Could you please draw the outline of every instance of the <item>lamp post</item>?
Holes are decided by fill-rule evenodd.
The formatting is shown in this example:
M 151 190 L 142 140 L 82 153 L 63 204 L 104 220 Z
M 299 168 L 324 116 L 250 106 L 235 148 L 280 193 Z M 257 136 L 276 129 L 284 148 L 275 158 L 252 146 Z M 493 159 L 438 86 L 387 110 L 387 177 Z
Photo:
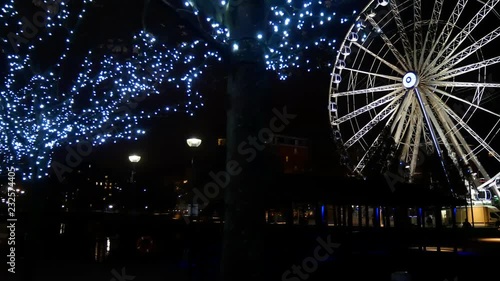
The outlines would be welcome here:
M 201 145 L 202 141 L 201 139 L 192 137 L 194 138 L 188 138 L 186 141 L 187 144 L 190 148 L 195 149 Z M 191 180 L 190 178 L 192 188 L 194 189 L 195 186 L 194 185 L 195 178 L 194 173 L 194 154 L 193 152 L 191 159 Z M 194 212 L 193 213 L 194 209 L 195 202 L 194 197 L 193 195 L 193 199 L 191 203 L 190 213 L 190 217 L 192 217 Z
M 135 155 L 129 155 L 129 160 L 132 164 L 132 169 L 130 181 L 132 184 L 134 181 L 134 179 L 133 179 L 135 172 L 135 167 L 136 163 L 137 163 L 141 160 L 141 156 L 133 154 Z
M 136 190 L 135 187 L 134 175 L 136 172 L 135 167 L 136 169 L 136 164 L 141 160 L 141 156 L 134 154 L 129 156 L 129 160 L 132 164 L 132 168 L 130 180 L 130 184 L 131 190 L 130 190 L 132 197 L 132 198 L 136 198 L 135 194 L 134 194 Z M 133 211 L 135 208 L 135 206 L 131 206 Z M 135 199 L 134 200 L 135 202 Z

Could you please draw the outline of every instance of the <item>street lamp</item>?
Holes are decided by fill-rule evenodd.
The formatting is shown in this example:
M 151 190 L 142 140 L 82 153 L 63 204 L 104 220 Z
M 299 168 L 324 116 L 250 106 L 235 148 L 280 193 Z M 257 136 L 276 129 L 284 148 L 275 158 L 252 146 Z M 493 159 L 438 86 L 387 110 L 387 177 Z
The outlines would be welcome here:
M 129 161 L 133 163 L 136 163 L 140 161 L 141 160 L 141 156 L 137 155 L 130 155 L 129 157 Z
M 187 143 L 189 147 L 194 148 L 199 147 L 201 145 L 202 141 L 201 139 L 195 138 L 190 138 L 186 140 Z
M 200 146 L 202 142 L 202 140 L 198 138 L 194 138 L 194 137 L 186 140 L 186 142 L 189 147 L 194 149 Z M 194 152 L 191 159 L 191 185 L 193 189 L 195 188 L 194 183 L 195 179 L 194 172 Z M 190 212 L 190 216 L 193 216 L 195 207 L 195 204 L 194 195 L 193 198 L 191 205 Z
M 134 174 L 136 173 L 135 168 L 136 164 L 141 160 L 141 156 L 140 156 L 136 154 L 133 154 L 128 157 L 130 162 L 132 163 L 132 168 L 130 180 L 130 192 L 134 201 L 135 201 L 135 192 L 136 188 L 134 180 Z M 134 202 L 134 206 L 130 206 L 133 208 L 131 209 L 135 209 L 135 204 Z M 126 200 L 129 202 L 131 201 Z
M 133 165 L 132 169 L 130 182 L 133 183 L 134 180 L 133 179 L 135 172 L 135 164 L 139 162 L 141 160 L 141 156 L 133 154 L 135 155 L 129 155 L 129 160 L 132 164 Z

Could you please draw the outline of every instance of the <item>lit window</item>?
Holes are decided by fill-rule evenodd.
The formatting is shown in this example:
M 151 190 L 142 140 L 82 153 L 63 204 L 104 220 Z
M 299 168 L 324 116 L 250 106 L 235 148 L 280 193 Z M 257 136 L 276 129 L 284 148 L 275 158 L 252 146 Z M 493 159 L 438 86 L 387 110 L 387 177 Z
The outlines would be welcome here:
M 287 162 L 289 161 L 289 157 L 287 155 L 285 158 L 286 163 Z
M 217 143 L 218 146 L 225 146 L 226 144 L 226 139 L 224 138 L 218 138 Z

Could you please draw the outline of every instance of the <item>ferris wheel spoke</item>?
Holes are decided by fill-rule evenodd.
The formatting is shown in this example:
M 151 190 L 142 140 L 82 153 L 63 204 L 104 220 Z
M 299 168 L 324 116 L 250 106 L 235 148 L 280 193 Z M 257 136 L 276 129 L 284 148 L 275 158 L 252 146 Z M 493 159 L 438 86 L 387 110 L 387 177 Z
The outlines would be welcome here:
M 488 144 L 492 141 L 490 140 L 489 142 L 488 139 L 493 138 L 500 132 L 500 128 L 497 129 L 498 124 L 499 126 L 500 120 L 498 120 L 494 126 L 492 128 L 488 134 L 484 139 Z M 471 152 L 469 153 L 472 155 L 476 155 L 484 150 L 484 148 L 482 147 L 477 147 Z
M 452 160 L 458 169 L 459 165 L 456 155 L 457 152 L 460 156 L 464 155 L 462 148 L 457 139 L 456 134 L 456 128 L 447 115 L 441 110 L 435 110 L 435 112 L 445 133 L 445 137 L 450 141 L 453 148 L 449 146 L 451 145 L 447 144 L 446 148 L 449 152 L 449 156 Z M 433 107 L 439 109 L 441 104 L 435 102 L 435 95 L 430 101 Z M 425 90 L 430 93 L 430 89 Z
M 450 117 L 454 119 L 458 126 L 464 129 L 485 149 L 496 159 L 500 162 L 500 155 L 484 140 L 465 122 L 452 110 L 445 104 L 441 101 L 440 104 L 441 108 L 447 112 Z
M 395 129 L 396 129 L 397 125 L 401 123 L 401 119 L 402 119 L 407 115 L 407 111 L 412 101 L 410 96 L 409 98 L 407 94 L 406 97 L 403 101 L 399 107 L 397 112 L 396 113 L 393 121 L 391 125 L 390 132 L 393 133 L 394 133 Z M 408 93 L 408 91 L 405 92 Z
M 456 154 L 452 146 L 455 139 L 453 135 L 448 134 L 451 130 L 443 118 L 443 112 L 439 110 L 439 106 L 436 106 L 433 99 L 427 99 L 427 96 L 430 96 L 430 93 L 427 88 L 422 89 L 427 95 L 425 98 L 426 102 L 426 108 L 432 122 L 435 130 L 438 134 L 441 140 L 442 144 L 446 150 L 449 158 L 451 159 L 453 164 L 460 170 L 459 163 L 457 159 Z M 443 153 L 438 152 L 439 157 L 443 157 Z M 444 161 L 441 159 L 442 165 L 444 165 Z M 439 146 L 435 148 L 440 149 Z
M 459 76 L 470 72 L 478 70 L 482 68 L 490 66 L 496 64 L 500 62 L 500 56 L 498 56 L 493 58 L 485 60 L 481 62 L 476 63 L 464 66 L 458 68 L 445 71 L 441 72 L 441 73 L 426 77 L 429 80 L 444 80 Z
M 489 177 L 488 174 L 476 156 L 477 154 L 469 146 L 469 145 L 461 133 L 458 129 L 457 125 L 453 122 L 447 114 L 444 114 L 445 117 L 450 127 L 453 128 L 453 135 L 458 139 L 459 143 L 459 147 L 464 149 L 458 150 L 459 156 L 464 162 L 465 166 L 469 164 L 469 160 L 472 161 L 479 171 L 484 177 Z
M 459 124 L 467 124 L 457 115 L 441 100 L 435 95 L 431 95 L 432 99 L 434 100 L 434 104 L 440 108 L 444 108 L 447 114 L 443 114 L 444 119 L 445 119 L 449 126 L 452 130 L 454 136 L 458 139 L 459 143 L 459 147 L 464 149 L 458 149 L 459 155 L 466 165 L 468 165 L 469 158 L 475 165 L 483 176 L 488 177 L 488 174 L 482 165 L 477 158 L 476 155 L 467 142 L 458 128 Z M 461 120 L 460 122 L 455 124 L 451 118 L 450 112 L 452 112 L 455 120 Z M 462 151 L 465 150 L 466 154 Z
M 489 0 L 480 10 L 466 26 L 462 29 L 458 35 L 454 37 L 447 46 L 440 51 L 436 57 L 432 62 L 431 65 L 436 65 L 438 60 L 441 58 L 446 58 L 452 54 L 455 53 L 459 46 L 469 37 L 472 32 L 487 15 L 493 10 L 496 5 L 500 0 Z
M 349 140 L 345 142 L 344 147 L 345 145 L 346 149 L 350 147 L 355 143 L 359 141 L 363 136 L 379 123 L 385 119 L 389 116 L 394 113 L 394 112 L 400 104 L 402 98 L 401 98 L 394 100 L 388 105 L 369 122 L 354 134 Z
M 334 93 L 331 94 L 332 97 L 350 96 L 353 95 L 365 94 L 379 92 L 383 92 L 390 91 L 398 89 L 402 89 L 402 87 L 401 83 L 397 83 L 399 84 L 393 84 L 381 86 L 365 89 L 356 90 L 344 92 Z
M 366 166 L 366 165 L 370 160 L 376 149 L 381 145 L 384 140 L 384 131 L 388 129 L 389 125 L 393 120 L 396 114 L 392 114 L 388 119 L 384 129 L 380 132 L 368 149 L 365 152 L 365 153 L 354 169 L 354 171 L 358 171 L 360 175 Z
M 422 130 L 422 126 L 423 120 L 420 113 L 420 115 L 416 115 L 416 124 L 413 131 L 407 135 L 411 138 L 409 138 L 409 142 L 407 142 L 408 146 L 408 151 L 406 161 L 408 163 L 410 163 L 410 182 L 414 181 L 413 180 L 413 175 L 415 174 L 418 158 L 420 147 L 420 142 Z
M 391 11 L 394 17 L 397 26 L 398 32 L 402 41 L 404 50 L 405 51 L 405 55 L 404 57 L 408 67 L 411 65 L 411 58 L 413 57 L 413 53 L 407 34 L 406 35 L 404 24 L 400 14 L 398 6 L 395 2 L 395 0 L 390 0 Z
M 377 77 L 384 78 L 390 80 L 397 81 L 401 81 L 402 78 L 400 77 L 393 76 L 389 75 L 379 74 L 374 72 L 370 72 L 356 69 L 348 68 L 347 67 L 343 69 L 345 70 L 355 72 L 368 75 L 370 77 Z
M 410 163 L 407 160 L 409 156 L 410 150 L 410 146 L 415 143 L 413 141 L 412 143 L 412 138 L 415 134 L 415 130 L 417 129 L 416 124 L 417 124 L 419 119 L 415 116 L 417 116 L 419 112 L 417 110 L 416 114 L 412 115 L 409 122 L 409 127 L 408 127 L 404 143 L 402 143 L 403 145 L 402 151 L 400 160 L 401 159 L 405 159 L 405 162 Z
M 467 155 L 464 151 L 464 149 L 467 153 L 471 152 L 469 145 L 468 145 L 458 129 L 458 127 L 453 122 L 448 115 L 444 113 L 441 111 L 439 111 L 440 117 L 447 130 L 447 134 L 451 139 L 455 149 L 457 152 L 459 156 L 463 160 L 466 165 L 468 165 L 468 160 L 466 156 Z
M 444 50 L 445 46 L 447 43 L 452 33 L 453 28 L 456 26 L 457 22 L 461 15 L 464 10 L 468 0 L 458 0 L 448 20 L 440 34 L 435 42 L 432 46 L 430 51 L 427 56 L 423 65 L 429 65 L 430 59 L 431 61 L 432 56 L 436 50 L 441 51 L 439 50 Z
M 419 52 L 423 53 L 422 46 L 423 39 L 422 26 L 422 14 L 421 0 L 415 0 L 414 3 L 414 39 L 413 37 L 414 42 L 413 57 L 413 61 L 414 67 L 418 67 L 418 62 Z
M 466 100 L 450 94 L 440 89 L 436 88 L 433 88 L 428 90 L 433 91 L 434 91 L 440 94 L 453 99 L 459 101 L 477 109 L 481 110 L 495 116 L 500 118 L 500 114 L 494 112 L 485 108 L 481 107 L 481 106 L 470 102 Z
M 498 129 L 496 129 L 497 127 L 500 123 L 500 119 L 499 118 L 488 134 L 485 138 L 485 142 L 486 140 L 487 142 L 490 137 L 493 138 L 497 135 L 500 130 L 500 128 Z M 492 133 L 495 132 L 495 134 Z
M 371 157 L 376 149 L 382 144 L 383 140 L 383 132 L 381 132 L 375 139 L 371 146 L 367 149 L 362 157 L 354 169 L 354 170 L 360 172 L 358 173 L 362 173 L 368 162 L 370 161 Z
M 402 90 L 398 89 L 362 107 L 334 120 L 331 125 L 339 125 L 344 122 L 349 120 L 362 114 L 370 110 L 374 109 L 395 99 L 399 96 L 401 95 Z
M 378 24 L 377 24 L 373 18 L 369 17 L 367 17 L 368 22 L 378 31 L 378 33 L 385 44 L 391 51 L 400 65 L 404 68 L 408 68 L 408 66 L 405 62 L 405 58 L 402 55 L 397 49 L 391 41 L 385 34 Z
M 422 69 L 423 65 L 423 63 L 425 56 L 423 55 L 427 52 L 426 51 L 431 49 L 432 45 L 432 44 L 435 40 L 436 35 L 439 24 L 438 25 L 439 21 L 440 18 L 444 0 L 435 0 L 431 18 L 429 25 L 428 31 L 426 35 L 423 47 L 423 51 L 420 58 L 420 63 L 419 65 Z
M 479 88 L 475 88 L 475 90 L 473 98 L 471 102 L 480 106 L 481 106 L 481 102 L 485 91 L 485 88 L 483 87 L 477 87 Z M 469 122 L 473 115 L 478 109 L 475 107 L 469 107 L 463 115 L 462 118 L 467 117 L 465 121 L 464 119 L 465 122 Z
M 400 74 L 404 76 L 405 74 L 405 72 L 396 66 L 392 64 L 373 52 L 361 45 L 357 42 L 353 42 L 353 44 L 372 56 L 376 59 L 380 61 L 393 70 Z
M 355 72 L 353 74 L 352 72 L 350 76 L 349 77 L 348 85 L 347 89 L 349 90 L 350 89 L 354 89 L 356 88 L 356 84 L 358 79 L 358 74 L 360 73 Z
M 408 97 L 408 100 L 410 100 L 409 104 L 407 108 L 403 114 L 401 121 L 400 121 L 398 126 L 394 135 L 394 139 L 397 144 L 398 148 L 401 143 L 404 136 L 404 133 L 408 131 L 408 127 L 412 121 L 412 117 L 415 113 L 416 106 L 415 105 L 412 98 Z
M 446 81 L 432 81 L 427 84 L 430 86 L 450 87 L 469 88 L 475 88 L 479 87 L 490 88 L 500 88 L 500 83 L 491 83 L 471 82 L 466 82 Z
M 496 39 L 500 34 L 500 26 L 476 42 L 472 45 L 466 48 L 455 55 L 447 58 L 439 65 L 434 68 L 438 70 L 444 68 L 439 74 L 440 74 L 448 70 L 452 66 L 456 65 L 485 46 L 489 43 Z

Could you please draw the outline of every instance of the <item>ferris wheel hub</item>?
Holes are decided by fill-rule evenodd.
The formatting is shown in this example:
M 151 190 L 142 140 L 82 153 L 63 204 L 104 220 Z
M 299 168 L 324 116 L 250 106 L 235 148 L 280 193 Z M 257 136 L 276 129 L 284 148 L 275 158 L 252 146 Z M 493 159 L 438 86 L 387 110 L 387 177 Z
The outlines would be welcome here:
M 409 72 L 407 72 L 403 78 L 403 83 L 404 87 L 408 89 L 412 89 L 418 86 L 419 81 L 419 77 L 418 76 L 415 72 L 411 71 Z

